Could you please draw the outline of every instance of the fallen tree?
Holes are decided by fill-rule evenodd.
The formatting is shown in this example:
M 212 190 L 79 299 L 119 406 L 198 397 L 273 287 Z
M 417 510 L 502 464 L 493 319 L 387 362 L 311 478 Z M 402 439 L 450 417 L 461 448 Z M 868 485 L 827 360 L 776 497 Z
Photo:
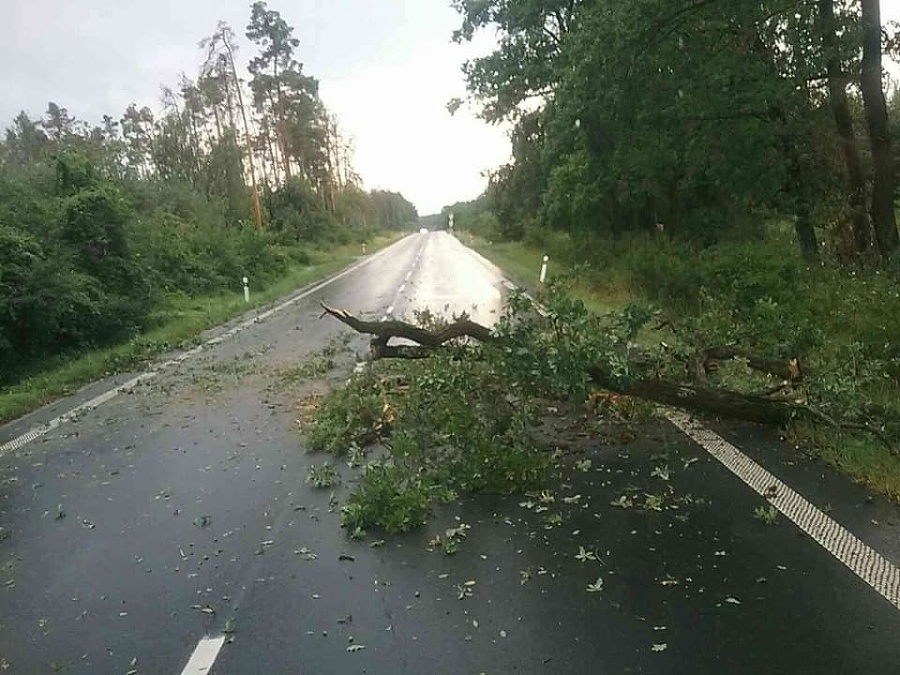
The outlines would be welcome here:
M 884 422 L 858 421 L 859 416 L 837 419 L 812 407 L 799 398 L 784 395 L 805 377 L 799 359 L 771 359 L 755 355 L 735 345 L 697 350 L 684 366 L 685 379 L 677 381 L 661 378 L 652 367 L 653 359 L 642 353 L 629 353 L 629 360 L 637 366 L 638 376 L 622 378 L 609 363 L 584 362 L 583 370 L 590 383 L 597 387 L 616 393 L 705 414 L 709 414 L 745 421 L 783 427 L 793 420 L 801 418 L 843 429 L 863 431 L 877 437 L 893 452 L 893 442 L 883 431 Z M 322 303 L 323 311 L 358 332 L 372 336 L 372 356 L 376 359 L 389 358 L 424 359 L 462 339 L 474 340 L 481 343 L 500 343 L 504 338 L 489 328 L 463 317 L 430 330 L 404 321 L 368 321 Z M 761 394 L 748 393 L 708 385 L 706 376 L 721 362 L 740 358 L 750 369 L 781 378 L 781 384 Z M 416 344 L 390 345 L 392 338 L 404 339 Z

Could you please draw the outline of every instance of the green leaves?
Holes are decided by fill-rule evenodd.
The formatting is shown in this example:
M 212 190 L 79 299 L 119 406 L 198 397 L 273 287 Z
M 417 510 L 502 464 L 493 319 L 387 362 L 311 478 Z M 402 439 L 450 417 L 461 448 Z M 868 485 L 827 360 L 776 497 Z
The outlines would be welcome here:
M 662 0 L 578 2 L 521 0 L 459 0 L 453 4 L 462 17 L 455 40 L 471 40 L 479 30 L 495 30 L 499 36 L 496 51 L 465 64 L 468 87 L 486 119 L 513 122 L 513 161 L 493 173 L 488 191 L 501 226 L 512 228 L 534 218 L 544 227 L 617 235 L 626 231 L 654 232 L 657 223 L 665 223 L 666 231 L 714 242 L 733 221 L 761 209 L 773 208 L 796 212 L 829 193 L 844 180 L 832 157 L 834 133 L 827 111 L 810 82 L 823 75 L 823 58 L 814 2 L 788 8 L 774 1 L 730 0 L 673 4 Z M 854 54 L 855 39 L 849 25 L 841 37 L 848 57 Z

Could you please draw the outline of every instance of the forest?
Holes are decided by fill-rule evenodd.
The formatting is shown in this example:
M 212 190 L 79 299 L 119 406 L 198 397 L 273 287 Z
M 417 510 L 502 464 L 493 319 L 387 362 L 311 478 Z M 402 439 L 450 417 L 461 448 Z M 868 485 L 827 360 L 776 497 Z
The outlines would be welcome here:
M 307 264 L 311 251 L 369 239 L 376 232 L 409 228 L 417 222 L 416 208 L 399 193 L 363 190 L 352 165 L 352 145 L 320 98 L 318 80 L 303 71 L 292 26 L 263 2 L 252 4 L 244 42 L 254 51 L 247 73 L 241 72 L 236 55 L 241 40 L 230 26 L 221 22 L 199 45 L 204 59 L 199 73 L 162 87 L 161 112 L 131 104 L 120 114 L 108 114 L 96 123 L 74 118 L 61 103 L 50 102 L 42 116 L 19 113 L 0 142 L 0 386 L 14 383 L 49 359 L 127 340 L 166 319 L 158 309 L 168 297 L 240 292 L 241 276 L 248 275 L 260 286 L 278 279 L 290 266 Z
M 485 119 L 512 122 L 513 162 L 494 171 L 486 195 L 496 220 L 493 235 L 509 239 L 521 238 L 530 227 L 550 227 L 582 236 L 654 232 L 660 224 L 670 236 L 709 245 L 742 229 L 745 234 L 776 218 L 792 224 L 800 252 L 813 259 L 823 250 L 840 261 L 870 268 L 895 266 L 899 242 L 894 208 L 896 114 L 889 115 L 882 83 L 884 49 L 895 50 L 898 42 L 881 23 L 878 0 L 859 3 L 822 0 L 792 2 L 704 1 L 667 3 L 651 0 L 629 3 L 593 2 L 488 2 L 461 0 L 455 3 L 464 20 L 454 37 L 463 42 L 482 29 L 496 29 L 502 37 L 497 51 L 464 65 L 469 88 Z M 893 86 L 891 108 L 899 106 Z
M 701 0 L 613 2 L 606 0 L 454 0 L 461 22 L 453 38 L 463 43 L 488 30 L 499 35 L 496 50 L 463 64 L 470 98 L 448 103 L 451 113 L 463 105 L 475 107 L 486 121 L 511 126 L 512 160 L 492 172 L 481 198 L 444 207 L 477 249 L 534 287 L 542 255 L 549 254 L 551 275 L 589 310 L 622 312 L 621 321 L 629 323 L 637 305 L 654 318 L 638 341 L 654 355 L 629 366 L 646 373 L 648 386 L 712 387 L 723 395 L 765 395 L 760 406 L 801 405 L 806 412 L 788 415 L 791 439 L 889 494 L 900 495 L 900 468 L 893 455 L 900 446 L 900 254 L 896 210 L 900 93 L 887 65 L 898 57 L 899 27 L 883 21 L 878 0 Z M 760 378 L 753 365 L 780 361 L 784 380 Z

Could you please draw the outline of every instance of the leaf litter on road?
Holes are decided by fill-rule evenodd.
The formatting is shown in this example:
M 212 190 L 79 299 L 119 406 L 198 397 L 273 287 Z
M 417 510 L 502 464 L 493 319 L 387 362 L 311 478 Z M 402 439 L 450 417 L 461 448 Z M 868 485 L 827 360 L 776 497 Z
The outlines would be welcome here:
M 317 559 L 317 554 L 310 549 L 304 546 L 298 549 L 294 550 L 294 554 L 300 556 L 304 560 L 308 561 L 312 561 Z

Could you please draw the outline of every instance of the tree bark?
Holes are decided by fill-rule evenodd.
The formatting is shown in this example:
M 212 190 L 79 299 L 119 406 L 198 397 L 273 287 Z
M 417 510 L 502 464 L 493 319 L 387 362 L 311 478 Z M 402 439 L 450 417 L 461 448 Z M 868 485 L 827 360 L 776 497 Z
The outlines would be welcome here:
M 253 149 L 250 131 L 240 83 L 235 66 L 233 49 L 226 34 L 223 30 L 223 44 L 226 50 L 228 61 L 234 82 L 244 130 L 246 150 L 250 173 L 253 193 L 253 206 L 257 232 L 262 230 L 262 221 L 258 187 Z
M 871 212 L 877 246 L 883 263 L 888 263 L 900 247 L 900 243 L 894 207 L 894 170 L 886 103 L 883 89 L 882 70 L 882 38 L 879 0 L 862 0 L 863 49 L 861 87 L 868 125 L 874 177 Z
M 657 379 L 645 379 L 636 381 L 626 387 L 617 386 L 605 372 L 594 368 L 589 373 L 594 384 L 614 392 L 701 413 L 719 415 L 735 419 L 784 427 L 797 414 L 800 408 L 786 401 L 725 390 L 679 384 Z
M 285 181 L 290 180 L 291 174 L 290 156 L 285 136 L 284 121 L 282 118 L 283 110 L 283 95 L 278 77 L 278 71 L 277 56 L 273 62 L 273 81 L 276 87 L 277 101 L 273 99 L 271 89 L 269 93 L 270 102 L 272 109 L 275 134 L 279 144 L 282 157 L 283 167 L 285 175 Z
M 851 224 L 856 256 L 867 256 L 872 244 L 865 202 L 865 180 L 846 90 L 846 79 L 843 73 L 837 46 L 834 10 L 834 0 L 819 0 L 819 14 L 822 32 L 822 43 L 826 53 L 827 75 L 829 98 L 848 174 L 851 215 Z
M 819 251 L 817 239 L 814 227 L 810 216 L 809 207 L 805 199 L 801 199 L 795 219 L 795 229 L 801 253 L 809 262 L 818 258 Z
M 341 321 L 358 332 L 374 336 L 376 342 L 386 343 L 392 337 L 407 339 L 427 348 L 437 348 L 452 340 L 462 337 L 470 337 L 482 342 L 492 341 L 495 337 L 489 328 L 467 319 L 456 321 L 439 330 L 431 331 L 399 320 L 379 321 L 368 321 L 360 319 L 345 311 L 332 308 L 324 303 L 319 303 L 325 312 Z

